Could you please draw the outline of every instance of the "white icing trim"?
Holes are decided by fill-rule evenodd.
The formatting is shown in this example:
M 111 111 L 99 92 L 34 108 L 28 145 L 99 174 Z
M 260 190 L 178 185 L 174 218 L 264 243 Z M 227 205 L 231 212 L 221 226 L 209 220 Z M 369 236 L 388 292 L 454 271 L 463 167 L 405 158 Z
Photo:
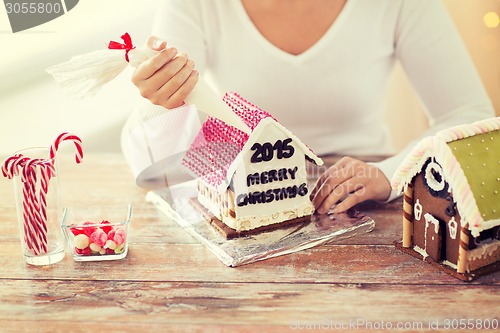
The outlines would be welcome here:
M 474 249 L 469 251 L 468 256 L 469 261 L 487 258 L 488 257 L 493 255 L 500 247 L 500 240 L 492 239 L 483 243 L 478 247 Z
M 447 260 L 443 260 L 441 263 L 454 269 L 455 270 L 459 269 L 457 268 L 459 267 L 455 264 Z
M 475 122 L 471 124 L 466 124 L 453 127 L 439 131 L 435 136 L 440 139 L 446 142 L 456 141 L 457 140 L 477 135 L 486 133 L 500 129 L 500 117 L 491 118 Z
M 484 221 L 480 213 L 470 186 L 460 165 L 453 154 L 447 143 L 453 141 L 497 130 L 500 130 L 500 117 L 496 117 L 476 122 L 472 124 L 456 126 L 439 132 L 433 137 L 428 137 L 422 140 L 411 152 L 395 172 L 391 182 L 392 187 L 398 192 L 401 193 L 406 189 L 416 175 L 422 171 L 422 166 L 428 158 L 433 157 L 441 164 L 443 171 L 443 175 L 450 187 L 450 191 L 453 195 L 456 204 L 461 217 L 461 226 L 467 225 L 473 236 L 477 237 L 481 231 L 489 229 L 500 224 L 500 220 Z
M 445 187 L 446 182 L 445 181 L 443 175 L 442 167 L 437 163 L 435 161 L 431 161 L 426 167 L 424 174 L 425 180 L 426 178 L 427 183 L 433 190 L 437 192 L 442 191 Z M 440 174 L 441 176 L 441 182 L 438 182 L 434 176 L 435 175 L 431 172 L 434 171 Z
M 268 215 L 257 216 L 238 218 L 234 219 L 230 217 L 223 216 L 222 220 L 225 224 L 234 229 L 238 231 L 245 231 L 254 229 L 263 226 L 271 225 L 305 216 L 310 215 L 314 212 L 314 208 L 311 204 L 307 204 L 296 208 L 284 211 L 278 212 L 274 214 Z
M 422 255 L 424 260 L 429 256 L 427 252 L 423 249 L 416 245 L 413 248 L 413 250 L 420 254 L 421 255 Z
M 458 225 L 453 216 L 449 221 L 448 224 L 449 234 L 451 239 L 456 239 L 457 235 L 457 227 Z
M 417 174 L 422 171 L 423 166 L 425 162 L 428 158 L 432 156 L 432 143 L 433 137 L 428 137 L 423 139 L 415 146 L 395 172 L 393 177 L 391 181 L 391 185 L 398 193 L 402 193 L 406 189 L 408 185 Z
M 230 227 L 238 231 L 248 231 L 263 226 L 275 224 L 304 216 L 311 215 L 314 211 L 313 204 L 309 203 L 284 211 L 278 212 L 268 215 L 260 215 L 248 217 L 236 218 L 222 214 L 222 213 L 218 205 L 207 197 L 200 193 L 198 193 L 198 201 L 217 218 Z
M 439 231 L 439 222 L 432 214 L 426 213 L 424 216 L 426 223 L 426 232 L 430 224 L 433 224 L 434 226 L 434 232 L 437 234 Z
M 416 220 L 419 221 L 420 221 L 423 209 L 423 207 L 420 202 L 419 199 L 417 199 L 414 205 L 414 215 Z

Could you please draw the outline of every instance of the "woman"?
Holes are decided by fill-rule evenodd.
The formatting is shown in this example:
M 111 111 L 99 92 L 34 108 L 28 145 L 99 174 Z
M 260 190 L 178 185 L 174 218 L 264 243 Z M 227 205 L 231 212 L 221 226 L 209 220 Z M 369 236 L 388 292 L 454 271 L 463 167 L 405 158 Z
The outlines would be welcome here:
M 386 86 L 395 62 L 400 61 L 429 114 L 430 128 L 423 136 L 431 135 L 440 129 L 493 116 L 493 108 L 459 36 L 441 1 L 428 0 L 166 0 L 161 3 L 154 25 L 154 36 L 149 39 L 148 46 L 160 52 L 137 68 L 132 79 L 147 102 L 129 122 L 125 136 L 125 147 L 135 146 L 140 135 L 127 135 L 139 120 L 155 128 L 155 122 L 147 122 L 153 115 L 162 117 L 169 125 L 148 141 L 166 140 L 163 145 L 173 155 L 181 151 L 193 137 L 186 138 L 184 144 L 172 139 L 190 132 L 195 133 L 199 127 L 198 120 L 177 111 L 201 75 L 221 94 L 234 90 L 253 103 L 268 111 L 319 155 L 332 153 L 346 155 L 393 154 L 387 127 L 384 121 Z M 349 157 L 342 159 L 321 176 L 310 195 L 318 213 L 325 213 L 333 206 L 335 212 L 341 212 L 364 200 L 388 200 L 394 198 L 389 182 L 395 169 L 414 143 L 383 162 L 370 164 Z M 125 148 L 136 175 L 149 167 L 148 176 L 154 177 L 158 170 L 152 171 L 148 164 L 159 164 L 142 161 L 139 167 L 136 155 Z

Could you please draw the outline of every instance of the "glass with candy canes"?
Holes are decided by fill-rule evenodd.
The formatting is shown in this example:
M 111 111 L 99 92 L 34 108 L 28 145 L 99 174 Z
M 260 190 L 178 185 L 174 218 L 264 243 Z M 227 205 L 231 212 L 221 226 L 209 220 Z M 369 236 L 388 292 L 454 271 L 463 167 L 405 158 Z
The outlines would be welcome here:
M 73 141 L 77 149 L 76 159 L 79 164 L 83 157 L 81 141 L 77 136 L 67 133 L 62 133 L 50 148 L 43 147 L 29 148 L 22 150 L 7 158 L 2 165 L 2 175 L 13 180 L 18 223 L 20 232 L 22 254 L 26 262 L 33 265 L 46 265 L 58 262 L 64 258 L 64 240 L 59 225 L 62 212 L 60 204 L 58 168 L 56 153 L 61 142 L 67 140 Z

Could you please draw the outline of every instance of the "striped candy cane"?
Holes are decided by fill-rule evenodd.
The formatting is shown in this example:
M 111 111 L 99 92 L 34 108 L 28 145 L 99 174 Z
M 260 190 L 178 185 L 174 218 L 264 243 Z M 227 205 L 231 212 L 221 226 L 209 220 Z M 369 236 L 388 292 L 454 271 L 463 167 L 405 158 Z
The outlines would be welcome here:
M 34 254 L 38 255 L 47 251 L 46 231 L 46 226 L 43 226 L 41 221 L 42 219 L 38 200 L 36 195 L 37 175 L 37 164 L 39 163 L 39 159 L 30 159 L 24 166 L 22 171 L 21 178 L 23 185 L 23 208 L 24 228 L 28 236 L 28 247 L 33 250 Z
M 41 170 L 45 164 L 52 164 L 52 161 L 48 159 L 31 159 L 26 165 L 24 170 L 26 174 L 25 184 L 28 184 L 29 192 L 29 197 L 24 200 L 28 201 L 33 212 L 34 219 L 30 221 L 31 227 L 35 232 L 33 236 L 36 242 L 39 246 L 39 253 L 46 253 L 48 248 L 47 239 L 47 234 L 48 230 L 47 225 L 47 208 L 46 198 L 44 194 L 44 186 L 48 188 L 48 180 L 42 178 L 47 176 Z M 40 181 L 38 175 L 40 174 Z M 37 191 L 38 186 L 40 189 Z
M 40 254 L 42 248 L 39 239 L 36 235 L 37 233 L 35 229 L 36 209 L 34 208 L 34 204 L 32 200 L 34 187 L 32 183 L 33 179 L 33 175 L 31 168 L 28 164 L 30 162 L 30 158 L 26 157 L 21 154 L 16 154 L 6 159 L 2 166 L 2 172 L 4 176 L 10 179 L 16 176 L 20 176 L 23 184 L 23 198 L 22 202 L 23 214 L 23 220 L 24 240 L 27 247 L 36 254 Z
M 30 159 L 20 154 L 16 154 L 6 159 L 2 166 L 2 172 L 4 177 L 11 179 L 16 176 L 20 176 L 23 182 L 23 199 L 22 203 L 23 213 L 23 221 L 24 239 L 26 246 L 36 254 L 41 250 L 35 237 L 35 232 L 30 221 L 34 220 L 34 214 L 29 200 L 26 199 L 30 197 L 31 187 L 27 182 L 24 182 L 28 173 L 25 170 L 26 165 Z
M 46 212 L 47 207 L 46 194 L 48 193 L 50 180 L 55 174 L 55 167 L 51 160 L 46 160 L 39 164 L 40 174 L 40 192 L 39 197 L 40 211 L 46 222 L 47 210 Z
M 23 168 L 27 161 L 29 161 L 29 158 L 25 157 L 21 154 L 16 154 L 6 159 L 2 166 L 2 170 L 3 176 L 8 178 L 11 179 L 15 176 L 19 174 L 19 170 Z
M 76 152 L 75 157 L 76 163 L 81 163 L 83 156 L 82 142 L 80 138 L 77 136 L 73 134 L 66 132 L 64 132 L 59 135 L 54 142 L 50 148 L 50 159 L 54 159 L 61 143 L 65 141 L 71 141 L 75 144 Z
M 46 198 L 49 188 L 50 180 L 55 174 L 55 170 L 54 161 L 46 159 L 41 161 L 38 165 L 40 172 L 40 189 L 38 195 L 38 208 L 40 212 L 40 218 L 39 223 L 42 229 L 41 235 L 45 236 L 43 239 L 44 244 L 47 244 L 47 238 L 46 240 L 47 230 L 47 221 L 48 223 L 47 214 L 47 202 Z

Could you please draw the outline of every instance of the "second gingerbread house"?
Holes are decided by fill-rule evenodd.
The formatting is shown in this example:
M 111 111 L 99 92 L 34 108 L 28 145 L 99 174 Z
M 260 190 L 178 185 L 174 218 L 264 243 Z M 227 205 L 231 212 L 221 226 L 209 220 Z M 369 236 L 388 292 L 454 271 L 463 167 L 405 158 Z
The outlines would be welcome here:
M 397 245 L 407 252 L 437 265 L 460 279 L 469 281 L 482 274 L 500 269 L 500 116 L 471 124 L 454 127 L 440 132 L 421 141 L 401 164 L 392 180 L 392 187 L 404 193 L 403 240 Z

